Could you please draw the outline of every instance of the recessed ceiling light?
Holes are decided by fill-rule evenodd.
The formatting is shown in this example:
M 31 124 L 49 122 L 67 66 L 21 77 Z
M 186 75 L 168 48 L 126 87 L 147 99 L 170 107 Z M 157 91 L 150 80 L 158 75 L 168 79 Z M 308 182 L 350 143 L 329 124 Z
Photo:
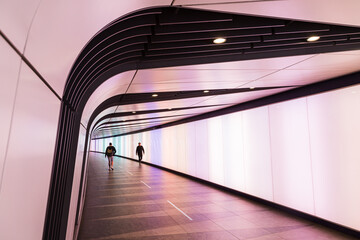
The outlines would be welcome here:
M 172 110 L 172 108 L 168 108 L 168 110 Z
M 152 97 L 158 97 L 158 94 L 152 94 Z
M 255 87 L 253 86 L 251 87 L 249 88 L 251 89 L 255 89 Z
M 214 42 L 212 43 L 219 44 L 226 42 L 226 39 L 224 38 L 217 38 L 212 41 Z
M 134 114 L 137 112 L 135 111 L 131 112 Z
M 209 92 L 209 90 L 205 90 L 202 92 L 207 93 Z
M 312 36 L 308 38 L 307 41 L 310 42 L 316 41 L 320 39 L 320 37 L 318 36 Z

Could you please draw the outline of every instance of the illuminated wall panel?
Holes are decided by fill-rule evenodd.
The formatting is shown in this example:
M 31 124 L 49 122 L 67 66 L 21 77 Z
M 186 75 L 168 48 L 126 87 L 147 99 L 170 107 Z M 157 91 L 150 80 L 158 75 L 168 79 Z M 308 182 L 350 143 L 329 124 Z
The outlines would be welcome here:
M 196 147 L 195 128 L 195 123 L 193 122 L 185 125 L 186 127 L 185 132 L 186 130 L 186 157 L 185 157 L 187 164 L 187 173 L 191 175 L 196 176 Z
M 160 151 L 162 155 L 163 162 L 163 166 L 169 168 L 173 169 L 177 169 L 177 148 L 175 144 L 178 144 L 178 140 L 176 134 L 176 128 L 169 128 L 165 129 L 162 129 L 162 136 L 163 134 L 162 142 L 162 146 L 160 150 Z
M 145 151 L 150 149 L 150 153 L 146 153 L 147 155 L 147 161 L 148 161 L 155 164 L 162 165 L 162 160 L 163 162 L 162 155 L 163 154 L 159 150 L 163 149 L 161 147 L 162 131 L 160 130 L 156 130 L 151 133 L 150 135 L 149 133 L 147 134 L 151 136 L 150 137 L 150 144 L 146 149 Z
M 274 201 L 283 205 L 289 205 L 296 209 L 300 209 L 305 212 L 314 214 L 314 207 L 311 168 L 310 147 L 308 125 L 307 104 L 305 98 L 295 100 L 281 103 L 269 106 L 270 121 L 271 139 L 272 163 L 273 173 Z
M 262 107 L 243 112 L 243 132 L 244 150 L 245 172 L 245 188 L 247 193 L 269 200 L 273 201 L 272 174 L 271 160 L 270 137 L 268 111 L 268 107 Z
M 304 212 L 317 216 L 360 231 L 360 189 L 357 185 L 360 181 L 360 147 L 360 110 L 355 103 L 360 103 L 360 85 L 330 92 L 302 98 L 222 116 L 128 136 L 122 137 L 120 142 L 125 150 L 123 155 L 135 158 L 135 148 L 139 139 L 143 139 L 145 150 L 149 155 L 144 160 L 234 189 Z M 102 146 L 99 140 L 97 146 Z
M 148 161 L 150 157 L 148 157 L 152 155 L 151 150 L 152 150 L 151 147 L 152 143 L 151 142 L 151 135 L 148 133 L 143 133 L 144 145 L 145 155 L 143 157 L 144 161 Z
M 92 151 L 96 151 L 97 147 L 96 144 L 97 146 L 97 141 L 96 140 L 91 140 L 90 143 L 89 147 L 90 145 L 89 149 Z
M 131 135 L 132 136 L 127 136 L 125 137 L 126 141 L 125 139 L 122 144 L 123 144 L 123 148 L 124 156 L 126 156 L 130 157 L 135 158 L 135 149 L 134 151 L 130 151 L 130 149 L 129 149 L 133 144 L 132 140 L 133 136 Z
M 121 153 L 121 149 L 120 145 L 121 146 L 120 142 L 120 138 L 113 138 L 112 141 L 113 141 L 112 143 L 114 147 L 115 147 L 117 152 L 115 153 L 118 155 L 122 154 Z
M 360 230 L 360 190 L 359 186 L 360 180 L 360 149 L 359 145 L 360 141 L 360 110 L 358 106 L 360 102 L 360 86 L 356 86 L 314 96 L 308 98 L 311 153 L 313 165 L 315 202 L 315 211 L 317 216 Z
M 224 185 L 224 166 L 223 151 L 223 147 L 224 141 L 223 143 L 222 124 L 222 117 L 215 117 L 217 118 L 212 118 L 208 120 L 208 131 L 209 161 L 209 180 L 218 184 Z
M 245 184 L 244 151 L 243 146 L 244 146 L 242 130 L 242 113 L 237 113 L 235 114 L 229 114 L 223 116 L 223 124 L 222 128 L 223 134 L 223 151 L 224 177 L 225 185 L 236 190 L 245 191 Z
M 175 145 L 173 146 L 176 150 L 177 154 L 177 162 L 178 168 L 177 168 L 180 172 L 187 173 L 188 167 L 188 162 L 186 158 L 187 142 L 188 139 L 186 135 L 186 125 L 182 124 L 184 125 L 179 125 L 174 128 L 175 130 L 176 128 L 176 139 L 182 139 L 182 141 L 175 141 Z
M 101 151 L 104 152 L 105 152 L 106 149 L 108 145 L 108 142 L 112 141 L 111 140 L 111 139 L 102 139 L 101 144 L 102 148 L 101 146 Z
M 201 120 L 203 121 L 199 121 L 195 122 L 195 138 L 196 160 L 196 176 L 203 179 L 208 180 L 209 178 L 209 161 L 208 140 L 208 132 L 207 121 L 205 120 Z

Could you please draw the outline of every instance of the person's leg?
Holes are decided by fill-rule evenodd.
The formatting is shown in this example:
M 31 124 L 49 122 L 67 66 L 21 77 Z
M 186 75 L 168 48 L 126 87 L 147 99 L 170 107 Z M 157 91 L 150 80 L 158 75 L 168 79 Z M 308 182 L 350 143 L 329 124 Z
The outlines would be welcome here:
M 139 161 L 143 160 L 142 159 L 142 154 L 139 154 Z
M 113 156 L 111 156 L 111 168 L 113 171 Z
M 112 157 L 108 156 L 108 165 L 109 169 L 108 170 L 112 169 L 111 168 L 111 158 Z

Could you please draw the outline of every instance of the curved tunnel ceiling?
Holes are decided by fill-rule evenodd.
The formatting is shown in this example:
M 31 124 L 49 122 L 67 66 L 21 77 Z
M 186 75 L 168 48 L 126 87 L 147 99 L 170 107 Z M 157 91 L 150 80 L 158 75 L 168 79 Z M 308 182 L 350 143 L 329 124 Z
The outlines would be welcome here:
M 240 61 L 255 59 L 265 59 L 286 57 L 285 61 L 294 56 L 299 57 L 296 62 L 301 62 L 301 56 L 308 54 L 314 54 L 354 50 L 360 49 L 360 28 L 298 21 L 205 11 L 191 9 L 170 7 L 163 7 L 139 10 L 112 22 L 106 26 L 94 36 L 82 50 L 74 64 L 68 77 L 62 99 L 49 194 L 43 239 L 54 239 L 66 233 L 75 162 L 78 155 L 77 150 L 81 117 L 88 99 L 97 90 L 99 86 L 118 74 L 123 75 L 128 73 L 133 76 L 145 69 L 150 69 L 172 67 L 199 64 L 205 64 L 225 62 Z M 216 103 L 207 103 L 208 109 L 212 107 L 219 107 L 227 96 L 241 94 L 255 94 L 263 91 L 255 91 L 248 93 L 235 93 L 223 94 L 221 99 Z M 107 108 L 106 104 L 101 104 L 94 113 L 109 110 L 108 113 L 117 113 L 116 109 L 121 103 L 121 97 L 116 106 Z M 222 45 L 213 45 L 211 40 L 219 35 L 224 36 L 229 40 Z M 304 40 L 308 35 L 314 33 L 321 36 L 321 40 L 310 44 Z M 348 72 L 360 70 L 357 65 L 345 70 Z M 210 90 L 223 89 L 229 89 L 219 84 Z M 145 110 L 160 110 L 157 106 L 149 108 L 145 105 Z M 279 86 L 275 85 L 269 87 L 295 86 L 287 83 Z M 190 91 L 203 91 L 203 87 L 198 89 L 186 89 Z M 125 105 L 119 109 L 124 110 L 126 106 L 143 104 L 142 103 Z M 183 89 L 173 89 L 165 92 L 178 91 L 186 91 Z M 93 115 L 91 119 L 102 117 L 105 115 Z M 87 146 L 84 150 L 84 159 L 86 159 Z M 83 171 L 80 182 L 83 182 L 84 173 Z M 86 126 L 91 127 L 91 120 Z M 176 115 L 187 115 L 187 112 Z M 326 79 L 318 77 L 318 81 Z M 132 92 L 124 91 L 125 95 Z M 128 82 L 129 88 L 132 82 Z M 175 108 L 181 108 L 180 104 Z
M 132 69 L 143 69 L 204 63 L 211 63 L 268 58 L 324 53 L 360 49 L 360 28 L 290 20 L 274 18 L 222 13 L 175 7 L 165 7 L 147 9 L 136 12 L 112 22 L 102 29 L 88 44 L 79 56 L 72 69 L 65 90 L 64 101 L 81 112 L 89 96 L 102 82 L 120 72 Z M 107 129 L 113 121 L 118 130 L 114 132 L 98 127 L 94 137 L 124 134 L 164 123 L 165 119 L 172 120 L 172 115 L 159 115 L 155 117 L 144 115 L 139 118 L 139 124 L 126 124 L 122 128 L 116 118 L 116 111 L 112 114 L 108 114 L 101 124 L 108 121 Z M 137 99 L 145 96 L 139 93 L 130 95 L 126 92 L 125 97 L 133 96 L 134 102 L 124 100 L 121 96 L 113 106 L 137 104 Z M 245 92 L 242 88 L 228 89 L 219 86 L 211 91 L 214 95 L 231 94 L 235 92 Z M 203 106 L 202 111 L 211 111 L 225 104 L 218 103 Z M 217 37 L 224 37 L 228 40 L 222 45 L 213 44 L 213 39 Z M 185 111 L 176 111 L 176 115 L 182 118 L 201 112 L 193 111 L 191 115 Z M 312 35 L 319 35 L 321 40 L 307 43 L 306 39 Z M 272 86 L 272 89 L 297 86 L 290 85 Z M 176 92 L 164 91 L 160 95 L 176 94 Z M 182 110 L 195 108 L 182 106 Z M 148 124 L 144 124 L 144 118 L 149 119 Z M 207 89 L 196 89 L 199 93 Z M 257 88 L 257 91 L 270 89 Z M 189 95 L 190 99 L 201 95 L 193 96 Z M 142 99 L 142 103 L 150 100 Z M 163 119 L 157 122 L 157 118 Z M 141 128 L 133 128 L 137 125 Z M 165 98 L 169 100 L 175 98 Z
M 151 129 L 159 125 L 184 118 L 189 117 L 202 112 L 225 107 L 229 105 L 225 103 L 213 105 L 205 104 L 196 106 L 178 107 L 172 107 L 174 103 L 170 103 L 168 108 L 159 108 L 148 110 L 152 106 L 147 106 L 146 110 L 134 111 L 116 111 L 113 113 L 105 115 L 96 121 L 95 126 L 97 126 L 94 130 L 93 135 L 93 139 L 107 137 L 112 137 L 135 133 L 147 129 Z M 238 93 L 255 95 L 255 92 L 261 92 L 269 90 L 288 89 L 294 86 L 282 86 L 280 87 L 273 87 L 245 88 L 223 89 L 212 89 L 211 91 L 201 90 L 189 91 L 161 92 L 156 98 L 152 97 L 153 93 L 131 93 L 122 95 L 118 95 L 108 99 L 100 106 L 98 110 L 94 112 L 94 116 L 102 109 L 116 106 L 120 108 L 124 105 L 144 104 L 149 103 L 180 100 L 184 103 L 183 99 L 190 99 L 192 100 L 207 97 L 215 96 L 230 95 Z M 134 116 L 140 116 L 139 118 L 127 120 L 123 117 Z M 196 110 L 195 114 L 190 113 L 191 110 Z

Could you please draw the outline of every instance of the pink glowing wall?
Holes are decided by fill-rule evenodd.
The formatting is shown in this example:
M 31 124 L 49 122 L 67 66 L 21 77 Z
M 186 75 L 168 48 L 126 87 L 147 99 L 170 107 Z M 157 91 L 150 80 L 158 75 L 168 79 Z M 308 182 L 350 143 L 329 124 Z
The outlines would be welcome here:
M 355 103 L 360 103 L 360 85 L 334 91 L 217 117 L 190 123 L 119 138 L 121 155 L 135 158 L 135 148 L 139 140 L 143 143 L 146 153 L 143 160 L 241 191 L 355 229 L 360 231 L 360 190 L 358 186 L 360 181 L 360 110 Z

